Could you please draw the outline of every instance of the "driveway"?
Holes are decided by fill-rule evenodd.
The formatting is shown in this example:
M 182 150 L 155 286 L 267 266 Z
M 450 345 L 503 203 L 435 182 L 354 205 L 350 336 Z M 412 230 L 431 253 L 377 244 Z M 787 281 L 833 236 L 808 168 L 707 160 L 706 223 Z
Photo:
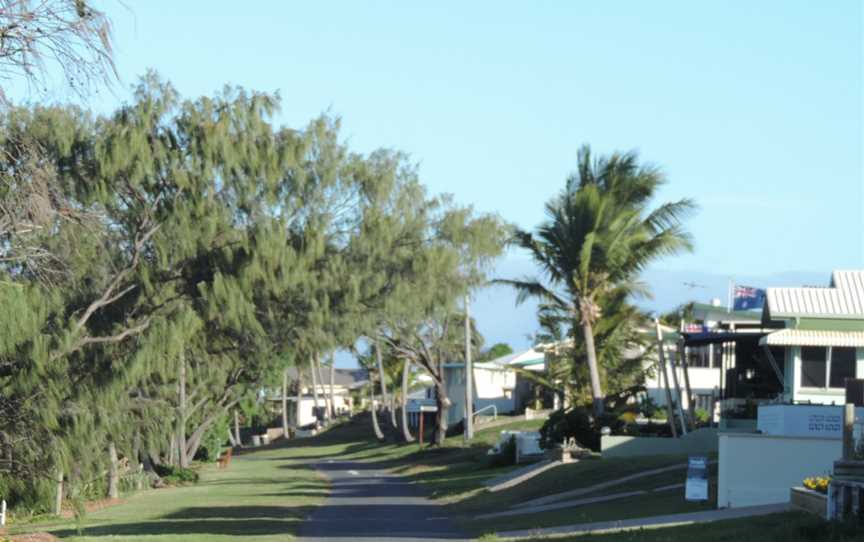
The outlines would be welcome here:
M 423 542 L 465 540 L 472 540 L 444 516 L 445 509 L 423 495 L 421 488 L 399 476 L 375 469 L 365 463 L 331 461 L 314 464 L 316 469 L 331 481 L 331 492 L 325 503 L 315 509 L 300 526 L 299 539 L 304 542 L 344 541 L 361 539 L 387 541 Z

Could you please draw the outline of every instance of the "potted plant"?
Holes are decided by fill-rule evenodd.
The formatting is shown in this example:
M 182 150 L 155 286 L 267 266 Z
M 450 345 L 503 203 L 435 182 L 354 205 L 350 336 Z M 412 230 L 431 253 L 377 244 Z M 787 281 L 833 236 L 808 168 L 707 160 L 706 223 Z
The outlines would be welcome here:
M 827 518 L 828 506 L 828 491 L 831 480 L 831 476 L 815 476 L 804 479 L 802 486 L 792 488 L 790 494 L 790 502 L 793 507 L 815 514 L 823 518 Z

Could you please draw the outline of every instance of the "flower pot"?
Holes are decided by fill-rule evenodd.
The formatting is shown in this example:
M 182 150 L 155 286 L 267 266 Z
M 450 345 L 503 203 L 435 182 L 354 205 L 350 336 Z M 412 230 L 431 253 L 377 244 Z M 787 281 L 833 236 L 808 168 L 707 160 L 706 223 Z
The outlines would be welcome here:
M 828 500 L 827 495 L 809 489 L 804 487 L 793 487 L 790 491 L 790 503 L 793 507 L 816 515 L 822 518 L 827 518 L 828 512 Z

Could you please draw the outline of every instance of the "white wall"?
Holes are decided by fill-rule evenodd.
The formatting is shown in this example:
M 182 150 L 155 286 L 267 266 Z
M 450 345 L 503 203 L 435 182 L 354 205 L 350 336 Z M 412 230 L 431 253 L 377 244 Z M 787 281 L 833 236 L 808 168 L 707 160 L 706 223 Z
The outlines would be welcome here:
M 601 436 L 601 450 L 603 458 L 618 457 L 636 457 L 673 454 L 704 455 L 718 452 L 718 433 L 716 428 L 700 428 L 678 438 L 641 437 L 623 436 Z
M 817 475 L 831 474 L 834 461 L 842 456 L 842 441 L 838 439 L 773 436 L 743 433 L 721 433 L 719 437 L 718 507 L 738 507 L 789 502 L 789 488 L 801 485 L 804 478 Z
M 493 403 L 498 410 L 498 414 L 511 413 L 515 410 L 514 388 L 516 381 L 515 371 L 487 368 L 480 366 L 473 366 L 474 402 L 476 411 Z M 453 424 L 460 422 L 465 416 L 465 390 L 464 371 L 463 367 L 450 367 L 445 369 L 446 373 L 448 396 L 453 403 L 448 410 L 448 423 Z
M 688 372 L 692 395 L 716 395 L 720 382 L 720 368 L 699 368 L 689 367 Z M 666 402 L 665 389 L 661 380 L 659 368 L 655 374 L 646 379 L 645 385 L 648 396 L 660 406 L 665 406 Z M 688 404 L 683 368 L 678 367 L 676 371 L 682 395 L 682 407 L 687 410 Z M 671 377 L 672 372 L 667 365 L 666 370 L 670 378 L 670 385 L 674 401 L 675 395 L 674 381 Z
M 301 401 L 299 426 L 304 426 L 314 423 L 316 419 L 313 414 L 315 403 L 313 396 L 303 396 Z M 352 404 L 351 396 L 343 395 L 336 395 L 334 399 L 334 406 L 337 413 L 350 412 Z M 296 397 L 289 398 L 288 407 L 290 410 L 291 421 L 296 414 Z M 323 396 L 319 396 L 318 404 L 320 408 L 324 408 L 326 404 Z
M 514 395 L 516 382 L 516 375 L 514 371 L 488 369 L 481 367 L 474 367 L 475 408 L 479 410 L 489 405 L 495 405 L 499 414 L 512 413 L 515 409 Z
M 303 397 L 300 404 L 300 413 L 299 426 L 305 426 L 314 423 L 316 419 L 313 414 L 314 400 L 312 397 Z M 289 401 L 289 408 L 296 408 L 296 400 L 292 401 Z M 296 411 L 295 409 L 294 414 L 296 417 Z M 320 405 L 320 397 L 319 399 L 319 407 Z

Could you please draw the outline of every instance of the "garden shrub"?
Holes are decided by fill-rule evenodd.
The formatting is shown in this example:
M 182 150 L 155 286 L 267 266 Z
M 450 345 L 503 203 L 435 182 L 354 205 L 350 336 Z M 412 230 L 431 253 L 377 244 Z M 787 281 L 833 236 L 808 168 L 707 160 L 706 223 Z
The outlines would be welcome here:
M 581 447 L 600 452 L 600 430 L 607 426 L 613 435 L 641 435 L 672 436 L 665 424 L 640 424 L 635 422 L 639 411 L 655 413 L 661 409 L 656 409 L 650 398 L 639 403 L 635 399 L 644 393 L 644 387 L 635 386 L 606 397 L 604 414 L 596 420 L 590 405 L 578 406 L 565 410 L 554 411 L 541 428 L 541 447 L 549 449 L 572 437 Z
M 54 482 L 45 477 L 21 477 L 4 474 L 0 476 L 0 496 L 7 501 L 8 507 L 16 509 L 17 514 L 26 515 L 37 515 L 51 512 L 53 504 L 55 486 Z
M 185 468 L 167 465 L 156 465 L 155 468 L 157 474 L 162 478 L 163 482 L 169 485 L 180 485 L 197 483 L 199 479 L 199 474 L 194 470 L 190 468 Z
M 225 415 L 208 429 L 201 441 L 201 445 L 195 455 L 196 460 L 207 462 L 213 462 L 217 461 L 225 446 L 230 425 L 229 417 Z
M 542 448 L 551 448 L 573 437 L 580 446 L 596 451 L 600 451 L 600 428 L 607 425 L 614 430 L 623 425 L 616 414 L 612 413 L 604 414 L 599 423 L 595 423 L 589 407 L 579 407 L 563 410 L 554 411 L 539 430 L 541 436 L 540 443 Z

